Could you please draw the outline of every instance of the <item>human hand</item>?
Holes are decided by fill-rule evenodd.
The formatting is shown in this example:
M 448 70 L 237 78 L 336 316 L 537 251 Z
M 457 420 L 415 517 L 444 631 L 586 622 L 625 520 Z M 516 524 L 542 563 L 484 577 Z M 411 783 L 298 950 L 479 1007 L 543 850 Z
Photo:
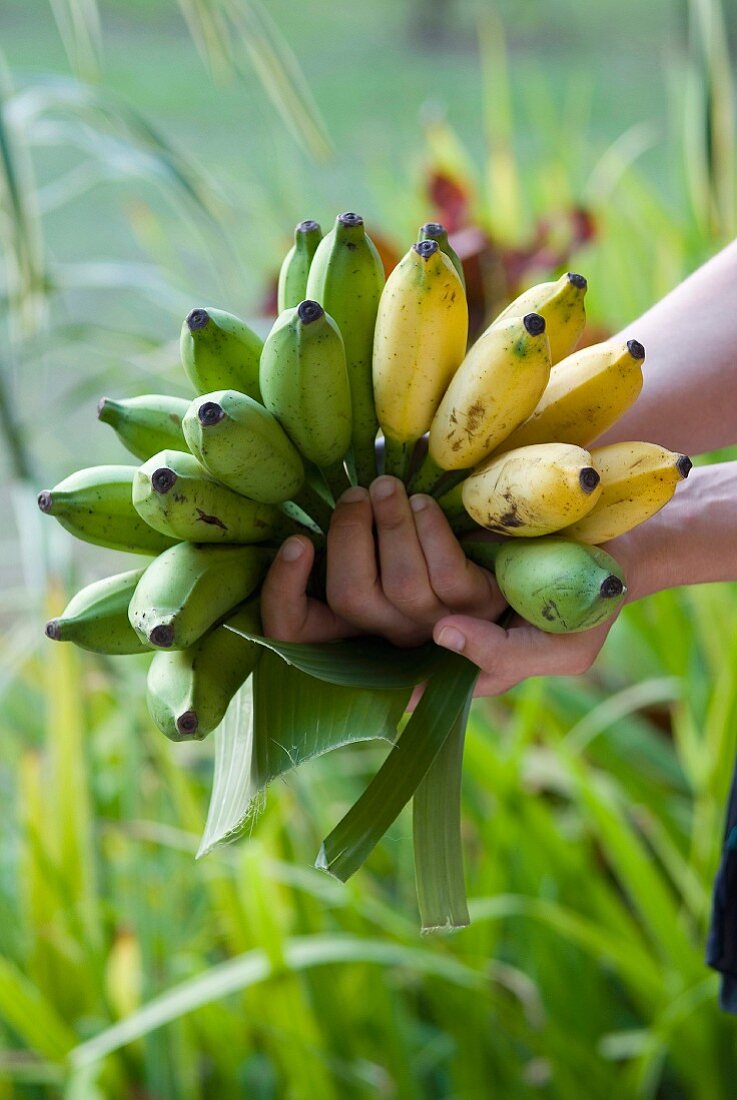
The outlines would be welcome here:
M 472 616 L 484 620 L 497 618 L 506 605 L 491 574 L 468 560 L 435 500 L 421 494 L 409 499 L 400 480 L 385 476 L 373 481 L 370 492 L 356 487 L 345 492 L 336 506 L 328 536 L 327 565 L 327 604 L 307 597 L 306 588 L 315 553 L 307 537 L 293 536 L 284 543 L 264 583 L 261 606 L 265 634 L 281 640 L 315 642 L 362 634 L 382 635 L 398 646 L 415 646 L 431 638 L 434 624 L 448 615 Z

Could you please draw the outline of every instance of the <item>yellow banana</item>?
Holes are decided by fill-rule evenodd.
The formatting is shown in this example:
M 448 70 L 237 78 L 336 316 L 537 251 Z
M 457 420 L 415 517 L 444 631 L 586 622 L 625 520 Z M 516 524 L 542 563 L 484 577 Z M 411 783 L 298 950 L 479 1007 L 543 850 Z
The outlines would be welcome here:
M 476 466 L 534 410 L 546 386 L 550 373 L 550 360 L 545 321 L 539 314 L 531 313 L 522 318 L 511 318 L 488 329 L 470 349 L 451 381 L 433 419 L 430 431 L 428 456 L 412 484 L 412 491 L 430 491 L 443 471 L 468 469 Z
M 467 513 L 482 527 L 510 536 L 530 538 L 555 532 L 586 515 L 594 506 L 601 492 L 599 473 L 594 469 L 588 452 L 574 445 L 555 443 L 546 443 L 517 449 L 488 461 L 463 482 L 462 497 Z
M 642 364 L 646 351 L 636 339 L 625 342 L 611 340 L 579 350 L 553 367 L 548 384 L 534 412 L 524 423 L 507 437 L 497 449 L 498 454 L 518 447 L 545 442 L 566 442 L 585 447 L 612 425 L 633 403 L 642 389 Z
M 465 354 L 468 328 L 468 310 L 464 291 L 455 268 L 433 239 L 414 244 L 390 275 L 381 296 L 376 325 L 373 356 L 373 381 L 377 415 L 386 441 L 385 466 L 387 472 L 405 476 L 415 443 L 430 427 L 433 417 L 447 386 Z
M 599 544 L 615 538 L 648 519 L 663 507 L 672 497 L 679 482 L 687 477 L 692 465 L 689 457 L 668 450 L 656 444 L 644 442 L 623 442 L 591 450 L 592 463 L 601 476 L 601 493 L 594 507 L 587 515 L 561 532 L 565 537 L 592 544 Z
M 587 281 L 582 275 L 568 272 L 556 281 L 541 283 L 524 292 L 501 312 L 492 324 L 497 324 L 512 317 L 519 317 L 531 312 L 539 313 L 546 321 L 552 363 L 556 364 L 573 351 L 586 324 L 584 300 L 587 288 Z

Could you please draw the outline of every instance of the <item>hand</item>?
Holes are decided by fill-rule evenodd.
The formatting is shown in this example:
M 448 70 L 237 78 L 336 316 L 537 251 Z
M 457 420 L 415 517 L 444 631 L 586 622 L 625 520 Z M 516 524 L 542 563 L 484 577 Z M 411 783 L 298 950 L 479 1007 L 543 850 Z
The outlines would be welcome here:
M 285 641 L 322 641 L 359 634 L 382 635 L 398 646 L 415 646 L 431 638 L 434 623 L 450 614 L 471 615 L 483 619 L 496 619 L 505 606 L 492 575 L 467 559 L 435 500 L 422 494 L 409 499 L 400 480 L 385 476 L 374 481 L 369 492 L 357 486 L 344 493 L 335 509 L 328 537 L 327 604 L 306 597 L 306 586 L 315 553 L 308 539 L 296 536 L 286 540 L 265 581 L 262 596 L 262 615 L 266 634 Z

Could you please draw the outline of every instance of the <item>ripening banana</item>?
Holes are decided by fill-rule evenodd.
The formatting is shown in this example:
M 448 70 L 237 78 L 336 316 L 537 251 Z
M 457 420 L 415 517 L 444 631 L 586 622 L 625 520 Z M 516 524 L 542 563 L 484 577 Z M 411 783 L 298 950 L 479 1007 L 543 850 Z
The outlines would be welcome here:
M 129 622 L 128 607 L 134 591 L 144 571 L 140 569 L 126 572 L 97 581 L 87 586 L 74 595 L 61 615 L 47 623 L 45 631 L 48 638 L 57 641 L 70 641 L 83 648 L 95 652 L 112 655 L 132 654 L 150 651 L 149 647 L 142 643 Z
M 485 459 L 499 443 L 526 419 L 535 408 L 546 387 L 550 373 L 550 360 L 545 321 L 539 314 L 531 313 L 522 318 L 512 318 L 491 327 L 473 344 L 448 386 L 432 422 L 429 438 L 428 454 L 412 484 L 412 491 L 430 491 L 444 471 L 474 468 Z
M 475 522 L 489 530 L 510 536 L 527 538 L 545 535 L 566 527 L 591 511 L 601 493 L 599 473 L 593 467 L 590 453 L 571 444 L 545 443 L 516 449 L 486 462 L 463 482 L 462 497 L 465 509 Z
M 243 393 L 258 401 L 260 397 L 258 378 L 259 361 L 263 342 L 245 322 L 232 314 L 213 308 L 196 308 L 189 313 L 182 326 L 180 341 L 181 360 L 187 375 L 198 393 L 203 394 L 222 389 L 233 389 Z
M 427 240 L 414 244 L 390 275 L 380 300 L 375 333 L 373 364 L 374 393 L 379 422 L 385 437 L 385 469 L 405 479 L 416 441 L 428 430 L 447 386 L 465 355 L 468 329 L 468 311 L 465 294 L 456 270 L 435 241 Z
M 256 401 L 244 394 L 231 390 L 221 390 L 198 397 L 191 404 L 183 420 L 183 429 L 189 448 L 209 473 L 235 492 L 264 503 L 279 503 L 295 497 L 304 482 L 304 467 L 299 454 L 274 416 Z
M 687 477 L 692 466 L 691 460 L 685 455 L 673 452 L 653 443 L 641 442 L 624 442 L 592 449 L 591 454 L 592 463 L 601 476 L 601 493 L 593 509 L 584 517 L 562 532 L 565 536 L 581 542 L 598 544 L 613 539 L 648 519 L 668 503 L 680 482 Z
M 585 307 L 584 300 L 587 288 L 587 280 L 582 275 L 569 272 L 556 281 L 539 284 L 525 291 L 499 314 L 492 324 L 497 324 L 511 317 L 519 317 L 531 312 L 539 313 L 545 318 L 551 352 L 551 361 L 554 365 L 570 354 L 576 346 L 585 326 Z
M 272 560 L 274 552 L 259 546 L 204 546 L 181 542 L 158 556 L 146 569 L 135 590 L 129 605 L 130 621 L 140 639 L 155 648 L 184 649 L 192 645 L 229 611 L 248 598 L 258 585 Z
M 598 547 L 581 544 L 555 535 L 523 541 L 510 540 L 499 543 L 463 543 L 469 557 L 488 567 L 492 561 L 497 582 L 503 595 L 512 608 L 527 621 L 544 632 L 557 634 L 578 632 L 595 627 L 609 618 L 619 609 L 626 593 L 625 577 L 616 560 Z
M 641 390 L 643 381 L 642 365 L 645 355 L 644 347 L 636 340 L 621 341 L 611 340 L 579 350 L 553 367 L 548 385 L 533 414 L 497 447 L 497 453 L 532 444 L 552 441 L 573 443 L 585 447 L 612 425 L 634 402 Z
M 211 630 L 192 646 L 183 650 L 158 650 L 153 657 L 147 677 L 147 703 L 150 714 L 159 729 L 172 741 L 201 740 L 219 726 L 233 697 L 254 669 L 262 648 L 238 634 L 230 626 L 254 634 L 261 633 L 257 600 L 237 610 L 222 623 Z
M 353 459 L 359 484 L 368 485 L 376 475 L 376 458 L 375 441 L 378 427 L 372 386 L 372 360 L 374 333 L 379 302 L 385 281 L 383 265 L 377 250 L 367 233 L 361 215 L 350 212 L 339 215 L 334 227 L 319 244 L 311 265 L 307 285 L 306 298 L 319 302 L 338 327 L 343 338 L 351 396 L 351 440 Z
M 167 449 L 185 450 L 186 444 L 180 423 L 190 403 L 187 399 L 165 395 L 151 394 L 118 401 L 105 397 L 99 401 L 97 409 L 99 420 L 113 427 L 123 445 L 140 460 L 145 461 L 157 452 Z
M 303 220 L 294 229 L 294 244 L 286 255 L 279 272 L 277 298 L 279 313 L 296 306 L 307 297 L 307 281 L 311 263 L 322 237 L 321 226 L 315 220 Z
M 136 467 L 123 465 L 105 465 L 78 470 L 52 489 L 42 491 L 37 498 L 40 511 L 55 517 L 68 531 L 81 540 L 116 550 L 145 554 L 156 554 L 172 546 L 175 540 L 151 528 L 137 513 L 132 502 L 132 486 Z
M 343 339 L 337 325 L 318 302 L 306 299 L 293 309 L 286 310 L 278 317 L 265 342 L 260 365 L 260 386 L 265 407 L 275 416 L 304 458 L 319 467 L 336 498 L 350 485 L 342 463 L 351 442 L 351 397 Z
M 447 230 L 442 224 L 435 222 L 429 222 L 419 228 L 417 241 L 428 240 L 436 240 L 441 250 L 451 261 L 465 290 L 466 284 L 462 261 L 450 243 Z
M 155 455 L 136 472 L 133 483 L 132 496 L 133 504 L 140 516 L 153 528 L 180 540 L 202 543 L 255 543 L 285 535 L 298 528 L 276 505 L 252 501 L 230 489 L 209 475 L 193 455 L 179 451 L 166 450 Z

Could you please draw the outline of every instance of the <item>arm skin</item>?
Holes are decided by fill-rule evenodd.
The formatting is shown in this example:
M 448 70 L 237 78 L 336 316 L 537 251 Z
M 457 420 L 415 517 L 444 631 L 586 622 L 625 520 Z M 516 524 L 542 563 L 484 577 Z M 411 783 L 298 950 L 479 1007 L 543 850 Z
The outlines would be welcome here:
M 438 506 L 427 496 L 408 498 L 400 481 L 382 476 L 366 490 L 350 489 L 336 507 L 328 540 L 328 605 L 307 598 L 305 591 L 314 553 L 307 539 L 291 538 L 285 543 L 265 582 L 262 604 L 265 633 L 284 640 L 317 641 L 360 633 L 382 634 L 398 645 L 415 645 L 432 635 L 437 644 L 463 653 L 481 667 L 476 695 L 499 694 L 529 676 L 578 674 L 590 668 L 605 640 L 612 622 L 578 634 L 549 636 L 517 618 L 505 630 L 494 622 L 505 604 L 490 574 L 466 561 Z M 737 442 L 737 245 L 734 241 L 621 334 L 639 339 L 646 347 L 643 391 L 635 405 L 598 443 L 645 439 L 685 454 L 699 454 Z M 694 469 L 662 512 L 605 547 L 622 565 L 628 581 L 628 602 L 682 584 L 737 580 L 737 461 Z

